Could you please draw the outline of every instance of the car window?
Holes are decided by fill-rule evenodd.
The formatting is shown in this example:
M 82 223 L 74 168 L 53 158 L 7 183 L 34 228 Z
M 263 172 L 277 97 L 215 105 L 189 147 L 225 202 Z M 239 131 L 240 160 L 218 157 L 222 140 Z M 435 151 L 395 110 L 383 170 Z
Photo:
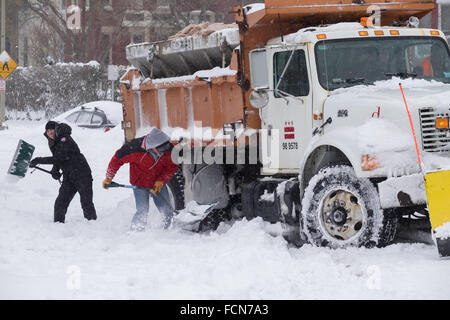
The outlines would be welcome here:
M 103 118 L 100 116 L 96 114 L 94 114 L 92 118 L 91 123 L 93 125 L 101 125 L 103 122 Z
M 80 112 L 80 116 L 78 118 L 76 122 L 79 125 L 90 125 L 91 121 L 92 113 L 88 112 Z
M 65 119 L 69 122 L 75 123 L 80 113 L 81 112 L 77 112 L 73 113 L 66 117 Z

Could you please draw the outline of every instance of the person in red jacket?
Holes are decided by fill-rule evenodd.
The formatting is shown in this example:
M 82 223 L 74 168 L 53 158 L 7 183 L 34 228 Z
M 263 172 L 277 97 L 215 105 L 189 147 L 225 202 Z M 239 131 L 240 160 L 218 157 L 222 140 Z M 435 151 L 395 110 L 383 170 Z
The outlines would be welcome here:
M 108 190 L 107 186 L 111 183 L 115 175 L 122 165 L 129 162 L 130 168 L 130 183 L 138 188 L 133 189 L 136 205 L 136 213 L 133 218 L 131 229 L 134 231 L 144 231 L 147 224 L 147 219 L 149 208 L 149 200 L 151 195 L 158 209 L 164 216 L 164 226 L 166 230 L 169 227 L 173 216 L 173 208 L 170 207 L 169 200 L 169 194 L 166 185 L 176 173 L 178 166 L 172 162 L 171 153 L 173 146 L 169 137 L 163 132 L 157 129 L 153 129 L 147 136 L 135 139 L 124 145 L 118 150 L 112 158 L 108 166 L 105 179 L 103 182 L 103 187 Z

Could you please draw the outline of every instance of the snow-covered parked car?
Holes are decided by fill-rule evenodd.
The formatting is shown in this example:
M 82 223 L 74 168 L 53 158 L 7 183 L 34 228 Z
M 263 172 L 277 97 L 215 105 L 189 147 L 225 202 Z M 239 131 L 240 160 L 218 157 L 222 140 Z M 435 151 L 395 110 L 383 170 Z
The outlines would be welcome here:
M 112 128 L 120 124 L 123 118 L 123 111 L 121 103 L 110 101 L 95 101 L 74 108 L 56 117 L 52 120 L 59 122 L 64 122 L 85 128 Z

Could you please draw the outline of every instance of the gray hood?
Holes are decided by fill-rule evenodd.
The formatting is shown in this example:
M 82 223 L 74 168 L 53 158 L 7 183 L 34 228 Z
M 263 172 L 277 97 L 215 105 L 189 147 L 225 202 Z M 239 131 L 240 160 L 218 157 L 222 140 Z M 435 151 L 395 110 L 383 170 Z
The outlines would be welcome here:
M 150 150 L 166 143 L 170 141 L 170 137 L 162 131 L 158 129 L 154 128 L 145 138 L 145 142 L 144 142 L 146 150 Z

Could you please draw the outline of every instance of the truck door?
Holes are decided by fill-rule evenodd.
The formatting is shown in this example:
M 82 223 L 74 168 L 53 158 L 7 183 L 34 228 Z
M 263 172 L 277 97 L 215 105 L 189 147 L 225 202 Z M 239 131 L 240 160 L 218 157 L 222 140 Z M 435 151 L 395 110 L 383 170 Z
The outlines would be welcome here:
M 264 174 L 283 173 L 298 173 L 301 158 L 311 135 L 312 91 L 310 77 L 307 46 L 303 45 L 296 45 L 295 48 L 280 48 L 267 51 L 269 81 L 271 89 L 269 93 L 269 103 L 266 108 L 260 110 L 263 131 L 261 142 L 261 148 Z

